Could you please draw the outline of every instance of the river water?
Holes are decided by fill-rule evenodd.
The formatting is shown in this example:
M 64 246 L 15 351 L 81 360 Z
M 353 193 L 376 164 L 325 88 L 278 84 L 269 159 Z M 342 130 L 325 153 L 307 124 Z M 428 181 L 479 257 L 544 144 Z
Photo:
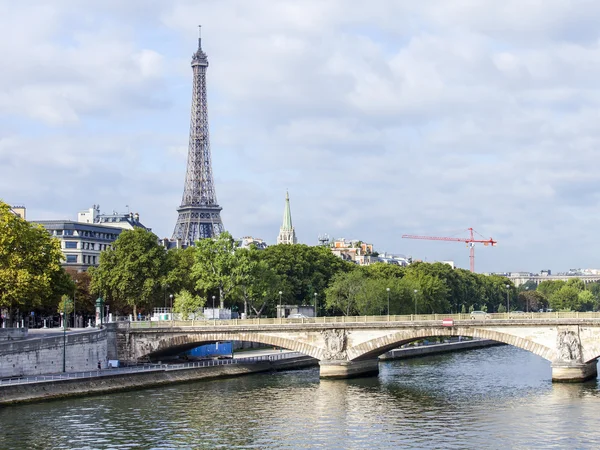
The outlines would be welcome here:
M 600 389 L 597 381 L 577 385 L 551 384 L 550 363 L 530 353 L 510 346 L 503 346 L 409 360 L 381 362 L 379 377 L 338 381 L 318 380 L 318 368 L 176 385 L 155 389 L 0 408 L 0 448 L 63 449 L 129 448 L 266 449 L 393 449 L 426 448 L 469 449 L 527 449 L 531 448 L 600 449 Z

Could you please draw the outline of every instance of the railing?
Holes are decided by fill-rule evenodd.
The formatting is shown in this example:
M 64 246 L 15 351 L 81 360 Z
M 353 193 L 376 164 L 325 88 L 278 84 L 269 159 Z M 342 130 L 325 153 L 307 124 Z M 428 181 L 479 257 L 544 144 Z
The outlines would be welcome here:
M 293 324 L 319 324 L 342 323 L 367 323 L 390 322 L 406 322 L 441 321 L 445 319 L 451 319 L 459 321 L 482 320 L 486 321 L 501 320 L 544 320 L 577 319 L 600 319 L 600 312 L 552 312 L 518 313 L 512 312 L 510 313 L 492 313 L 480 314 L 484 317 L 474 317 L 469 314 L 428 314 L 406 315 L 354 316 L 323 316 L 314 318 L 267 318 L 222 320 L 222 319 L 155 321 L 138 321 L 130 322 L 130 327 L 135 328 L 203 327 L 229 326 L 270 325 Z
M 248 364 L 254 364 L 269 361 L 275 361 L 303 356 L 307 356 L 300 353 L 287 351 L 281 353 L 250 357 L 238 357 L 230 359 L 218 359 L 176 364 L 149 364 L 90 371 L 75 372 L 33 376 L 16 378 L 0 379 L 0 386 L 38 383 L 65 380 L 79 379 L 118 375 L 125 375 L 135 373 L 143 373 L 163 371 L 170 371 L 196 369 L 225 365 Z

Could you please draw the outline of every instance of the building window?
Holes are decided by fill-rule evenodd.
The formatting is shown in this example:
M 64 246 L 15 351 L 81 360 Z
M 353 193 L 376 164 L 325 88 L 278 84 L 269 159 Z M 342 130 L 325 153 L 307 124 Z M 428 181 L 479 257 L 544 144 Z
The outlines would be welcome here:
M 76 249 L 77 247 L 77 242 L 75 241 L 65 241 L 65 248 L 70 249 Z
M 55 232 L 57 236 L 61 236 L 63 234 L 63 230 L 56 230 Z
M 73 234 L 73 230 L 64 230 L 64 235 L 67 236 L 72 236 Z
M 66 262 L 69 263 L 77 263 L 78 261 L 77 255 L 66 255 Z
M 91 243 L 91 249 L 94 250 L 95 244 L 93 243 Z

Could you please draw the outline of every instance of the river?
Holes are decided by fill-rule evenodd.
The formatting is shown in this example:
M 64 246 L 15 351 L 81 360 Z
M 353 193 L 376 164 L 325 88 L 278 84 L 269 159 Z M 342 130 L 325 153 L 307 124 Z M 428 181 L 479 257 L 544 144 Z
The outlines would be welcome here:
M 443 355 L 381 363 L 379 377 L 337 381 L 319 381 L 317 368 L 177 385 L 161 388 L 0 408 L 0 448 L 59 449 L 137 448 L 252 449 L 390 449 L 430 448 L 457 449 L 600 448 L 600 442 L 600 392 L 597 380 L 583 384 L 552 384 L 549 363 L 533 354 L 510 346 L 501 346 Z

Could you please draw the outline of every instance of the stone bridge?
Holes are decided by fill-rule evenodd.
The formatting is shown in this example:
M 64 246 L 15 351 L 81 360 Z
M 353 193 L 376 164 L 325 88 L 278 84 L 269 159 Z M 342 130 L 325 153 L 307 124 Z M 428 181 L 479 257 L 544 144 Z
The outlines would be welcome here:
M 109 323 L 109 335 L 114 335 L 112 356 L 125 361 L 134 362 L 162 355 L 179 353 L 203 344 L 221 341 L 242 341 L 255 342 L 303 353 L 319 360 L 321 378 L 344 378 L 374 374 L 378 373 L 378 356 L 390 350 L 419 339 L 441 336 L 467 336 L 494 340 L 529 351 L 551 362 L 552 380 L 578 382 L 597 377 L 596 361 L 600 354 L 600 319 L 567 318 L 541 319 L 532 318 L 497 320 L 426 320 L 371 322 L 357 318 L 355 322 L 319 323 L 312 319 L 298 323 L 275 323 L 280 319 L 270 319 L 272 323 L 262 324 L 244 320 L 230 321 L 178 322 L 169 326 L 169 322 L 157 323 Z

